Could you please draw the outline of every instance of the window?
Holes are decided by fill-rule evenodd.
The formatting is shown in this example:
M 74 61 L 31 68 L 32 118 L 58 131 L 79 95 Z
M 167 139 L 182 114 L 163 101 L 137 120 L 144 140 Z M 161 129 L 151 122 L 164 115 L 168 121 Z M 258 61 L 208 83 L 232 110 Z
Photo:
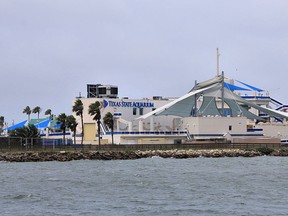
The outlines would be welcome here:
M 143 115 L 143 108 L 141 108 L 143 107 L 139 108 L 139 115 Z
M 102 87 L 101 89 L 100 87 L 98 88 L 99 94 L 106 94 L 106 87 Z
M 137 113 L 137 108 L 135 106 L 133 109 L 133 115 L 136 115 Z
M 111 88 L 111 94 L 116 94 L 117 96 L 118 92 L 118 88 Z
M 232 125 L 229 125 L 229 131 L 233 130 L 232 129 Z

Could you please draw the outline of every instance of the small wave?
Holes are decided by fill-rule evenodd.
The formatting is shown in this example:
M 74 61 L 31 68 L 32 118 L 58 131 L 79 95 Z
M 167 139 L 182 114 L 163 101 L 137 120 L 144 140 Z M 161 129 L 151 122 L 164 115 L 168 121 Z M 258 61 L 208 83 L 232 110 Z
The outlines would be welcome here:
M 158 156 L 153 156 L 150 158 L 155 159 L 164 159 L 162 157 Z
M 15 195 L 8 195 L 4 197 L 7 199 L 14 199 L 19 200 L 32 197 L 32 194 L 19 194 Z
M 58 178 L 47 178 L 46 181 L 50 181 L 55 182 L 62 181 Z
M 0 163 L 8 163 L 8 161 L 0 161 Z

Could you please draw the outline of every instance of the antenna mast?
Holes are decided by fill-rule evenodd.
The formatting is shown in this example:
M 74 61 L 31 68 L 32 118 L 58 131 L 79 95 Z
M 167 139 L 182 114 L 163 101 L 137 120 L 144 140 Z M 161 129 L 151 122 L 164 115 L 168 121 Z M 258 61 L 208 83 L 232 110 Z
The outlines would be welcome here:
M 217 66 L 216 75 L 219 76 L 219 55 L 220 57 L 219 53 L 219 49 L 217 47 L 216 52 L 216 62 Z

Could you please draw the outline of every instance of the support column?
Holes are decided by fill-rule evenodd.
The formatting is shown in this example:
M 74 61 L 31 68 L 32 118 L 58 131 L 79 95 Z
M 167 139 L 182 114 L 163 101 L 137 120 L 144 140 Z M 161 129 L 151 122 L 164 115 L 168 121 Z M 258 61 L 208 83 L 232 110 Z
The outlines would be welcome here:
M 116 119 L 116 131 L 120 131 L 120 128 L 118 119 Z
M 128 131 L 131 132 L 132 132 L 132 122 L 129 122 L 128 125 Z
M 152 115 L 150 118 L 150 130 L 151 132 L 154 131 L 154 119 Z
M 143 131 L 143 120 L 139 120 L 139 132 L 142 131 Z

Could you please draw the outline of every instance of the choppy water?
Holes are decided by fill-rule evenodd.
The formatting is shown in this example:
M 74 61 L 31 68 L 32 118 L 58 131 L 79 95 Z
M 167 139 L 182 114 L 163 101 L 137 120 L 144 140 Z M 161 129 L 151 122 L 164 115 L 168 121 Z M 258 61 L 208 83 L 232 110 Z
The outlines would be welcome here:
M 288 215 L 288 157 L 222 158 L 167 159 L 155 158 L 142 159 L 129 161 L 83 161 L 61 162 L 17 163 L 0 163 L 0 180 L 1 184 L 0 193 L 0 215 L 30 215 L 112 215 L 222 215 Z

